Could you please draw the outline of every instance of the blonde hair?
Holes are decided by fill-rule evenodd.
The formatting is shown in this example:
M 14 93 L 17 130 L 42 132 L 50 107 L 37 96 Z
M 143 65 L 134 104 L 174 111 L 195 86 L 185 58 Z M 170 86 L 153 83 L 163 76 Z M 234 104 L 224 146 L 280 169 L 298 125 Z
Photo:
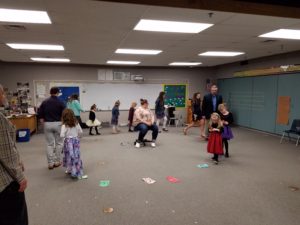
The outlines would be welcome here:
M 221 103 L 223 104 L 219 104 L 218 109 L 218 111 L 222 111 L 220 110 L 225 108 L 227 111 L 227 107 L 226 103 Z
M 136 102 L 132 102 L 131 105 L 131 107 L 134 107 L 138 104 Z
M 215 116 L 218 118 L 218 125 L 217 129 L 220 129 L 223 125 L 222 121 L 221 120 L 220 115 L 217 113 L 213 113 L 212 112 L 211 117 L 209 121 L 209 128 L 213 127 L 212 126 L 213 121 L 212 123 L 212 117 Z

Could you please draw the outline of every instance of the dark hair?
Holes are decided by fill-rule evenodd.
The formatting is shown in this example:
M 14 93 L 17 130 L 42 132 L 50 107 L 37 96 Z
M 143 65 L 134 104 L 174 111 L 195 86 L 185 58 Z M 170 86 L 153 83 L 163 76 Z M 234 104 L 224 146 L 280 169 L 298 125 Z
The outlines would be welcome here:
M 74 127 L 76 126 L 78 122 L 73 111 L 71 109 L 67 109 L 67 108 L 63 111 L 62 116 L 62 122 L 63 124 L 68 126 L 69 127 Z
M 199 92 L 195 92 L 197 93 L 194 93 L 192 101 L 194 102 L 192 103 L 196 103 L 200 104 L 201 100 L 202 99 L 197 99 L 197 95 L 200 94 L 201 96 L 201 93 Z
M 118 100 L 117 100 L 114 105 L 117 106 L 121 105 L 120 104 L 120 101 Z
M 55 95 L 59 93 L 60 91 L 61 90 L 57 87 L 52 87 L 50 90 L 50 94 L 53 95 Z
M 79 96 L 78 94 L 73 94 L 72 97 L 72 99 L 77 100 L 78 100 Z
M 96 104 L 93 104 L 90 108 L 90 110 L 94 110 L 92 109 L 96 108 Z
M 148 104 L 148 103 L 147 99 L 140 99 L 140 101 L 141 105 Z
M 162 104 L 164 103 L 164 98 L 163 97 L 165 94 L 164 90 L 163 92 L 162 90 L 159 94 L 158 98 L 161 105 Z

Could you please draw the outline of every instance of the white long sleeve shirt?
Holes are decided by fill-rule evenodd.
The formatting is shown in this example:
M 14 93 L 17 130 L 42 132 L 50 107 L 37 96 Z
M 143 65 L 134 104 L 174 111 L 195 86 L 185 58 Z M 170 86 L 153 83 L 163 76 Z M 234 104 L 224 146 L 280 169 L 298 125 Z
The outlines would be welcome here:
M 79 134 L 83 133 L 82 129 L 78 123 L 75 127 L 69 127 L 65 125 L 62 125 L 61 130 L 60 136 L 63 138 L 67 138 L 78 137 L 79 135 Z

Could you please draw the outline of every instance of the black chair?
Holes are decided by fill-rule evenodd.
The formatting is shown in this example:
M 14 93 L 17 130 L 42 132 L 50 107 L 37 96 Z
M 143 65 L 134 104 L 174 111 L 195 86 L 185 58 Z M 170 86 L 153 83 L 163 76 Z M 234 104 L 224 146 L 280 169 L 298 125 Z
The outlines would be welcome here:
M 286 133 L 289 139 L 290 142 L 291 139 L 290 134 L 293 134 L 297 136 L 296 146 L 298 146 L 299 141 L 300 137 L 300 119 L 297 119 L 293 120 L 291 127 L 289 130 L 285 130 L 283 133 L 280 141 L 281 144 L 285 136 Z

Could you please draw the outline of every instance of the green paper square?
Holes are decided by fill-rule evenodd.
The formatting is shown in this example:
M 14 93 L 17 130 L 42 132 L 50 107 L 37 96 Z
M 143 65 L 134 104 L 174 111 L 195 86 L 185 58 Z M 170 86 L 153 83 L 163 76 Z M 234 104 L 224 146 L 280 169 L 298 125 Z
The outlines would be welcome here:
M 109 180 L 101 180 L 99 183 L 100 188 L 101 187 L 105 187 L 109 186 L 110 182 Z

